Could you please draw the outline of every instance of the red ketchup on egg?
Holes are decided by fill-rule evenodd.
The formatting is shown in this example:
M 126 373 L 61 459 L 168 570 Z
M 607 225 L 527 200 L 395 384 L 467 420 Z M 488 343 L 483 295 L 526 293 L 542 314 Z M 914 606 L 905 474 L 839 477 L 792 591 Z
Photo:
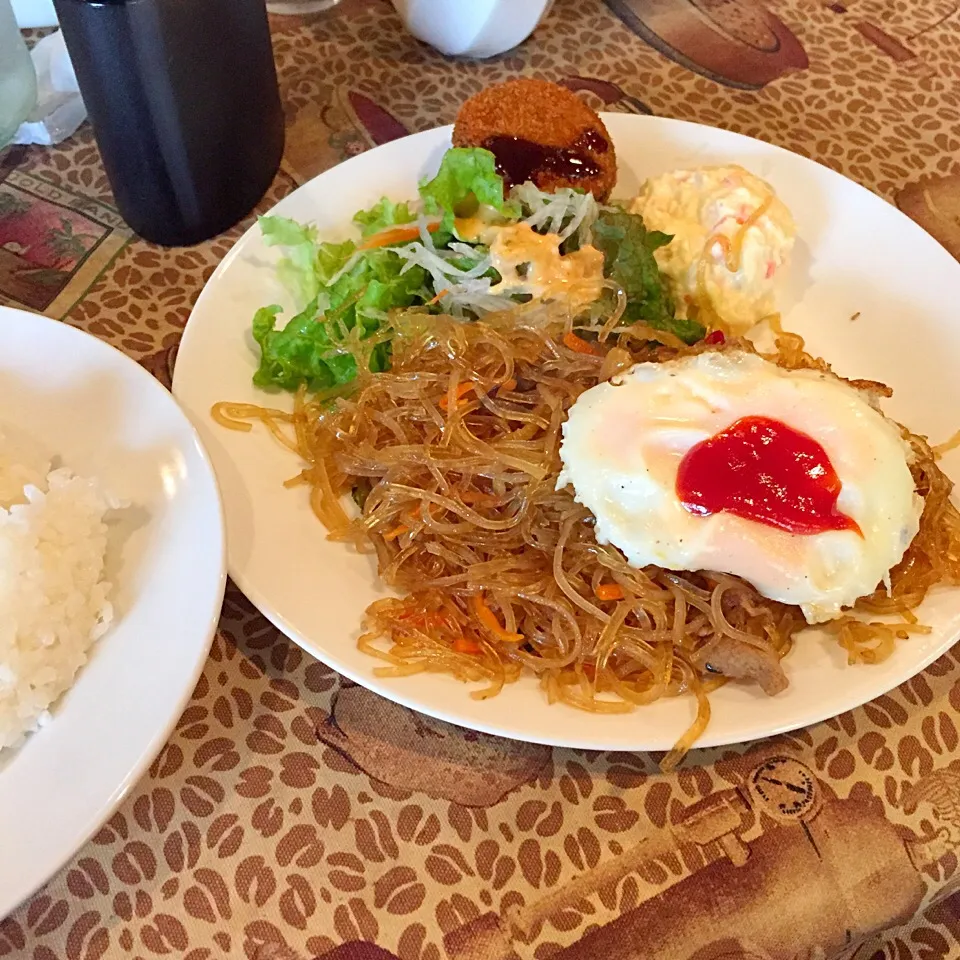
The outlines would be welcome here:
M 831 531 L 851 530 L 862 536 L 862 532 L 854 520 L 838 511 L 836 504 L 842 484 L 823 447 L 814 439 L 777 420 L 761 416 L 749 416 L 740 419 L 724 430 L 692 447 L 681 462 L 676 481 L 676 493 L 684 507 L 692 513 L 707 516 L 724 511 L 795 534 L 808 535 Z

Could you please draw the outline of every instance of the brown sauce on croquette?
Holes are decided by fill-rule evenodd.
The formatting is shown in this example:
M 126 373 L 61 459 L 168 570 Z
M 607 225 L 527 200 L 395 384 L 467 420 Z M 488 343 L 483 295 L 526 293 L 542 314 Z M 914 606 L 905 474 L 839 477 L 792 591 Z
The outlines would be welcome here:
M 523 183 L 529 180 L 536 181 L 538 174 L 549 172 L 566 180 L 574 181 L 597 176 L 601 173 L 601 167 L 586 150 L 602 154 L 609 147 L 606 139 L 595 130 L 587 130 L 569 147 L 556 147 L 528 140 L 521 137 L 502 135 L 490 137 L 484 141 L 483 146 L 494 154 L 498 173 L 503 177 L 508 187 Z
M 574 146 L 590 150 L 599 154 L 605 153 L 609 147 L 609 143 L 605 137 L 598 131 L 594 129 L 587 129 L 575 141 Z
M 457 116 L 451 142 L 457 147 L 487 147 L 499 158 L 501 175 L 507 180 L 507 187 L 531 180 L 542 190 L 552 192 L 567 186 L 592 193 L 601 203 L 607 199 L 616 181 L 615 147 L 599 115 L 568 88 L 539 79 L 522 77 L 482 90 L 463 104 Z

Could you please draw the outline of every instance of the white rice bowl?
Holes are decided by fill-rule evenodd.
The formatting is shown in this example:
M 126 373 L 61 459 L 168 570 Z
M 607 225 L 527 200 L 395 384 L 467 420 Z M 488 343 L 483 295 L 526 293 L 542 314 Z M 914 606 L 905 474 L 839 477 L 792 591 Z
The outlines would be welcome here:
M 107 540 L 106 511 L 118 504 L 108 499 L 94 479 L 79 477 L 66 468 L 51 469 L 50 460 L 0 433 L 0 750 L 18 744 L 24 736 L 47 722 L 51 706 L 69 688 L 114 616 L 108 597 L 112 586 L 103 577 Z

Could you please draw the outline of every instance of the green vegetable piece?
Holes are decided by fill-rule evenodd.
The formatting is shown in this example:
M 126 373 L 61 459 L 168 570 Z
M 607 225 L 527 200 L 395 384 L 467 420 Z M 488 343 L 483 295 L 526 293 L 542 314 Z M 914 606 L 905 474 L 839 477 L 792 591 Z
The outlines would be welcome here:
M 340 243 L 325 242 L 317 244 L 315 254 L 314 268 L 317 279 L 321 287 L 327 286 L 344 267 L 356 251 L 356 244 L 349 239 Z
M 405 307 L 425 298 L 427 275 L 418 265 L 401 274 L 404 262 L 387 248 L 366 251 L 330 285 L 321 289 L 304 310 L 295 316 L 281 329 L 277 329 L 277 317 L 282 309 L 276 305 L 260 308 L 253 318 L 253 336 L 261 350 L 261 360 L 254 377 L 254 385 L 294 391 L 303 383 L 312 392 L 348 383 L 356 377 L 359 353 L 355 357 L 356 342 L 343 340 L 357 326 L 362 331 L 361 339 L 380 330 L 388 311 L 398 307 Z M 382 341 L 363 353 L 371 371 L 380 372 L 390 367 L 390 343 Z M 320 251 L 328 246 L 331 263 L 341 262 L 352 255 L 354 245 L 320 244 Z
M 444 155 L 438 172 L 433 179 L 420 182 L 420 193 L 426 212 L 433 215 L 443 214 L 439 233 L 452 232 L 455 215 L 471 215 L 479 205 L 487 205 L 511 218 L 519 215 L 513 204 L 505 203 L 503 179 L 496 171 L 494 154 L 482 148 L 451 148 Z
M 351 496 L 358 507 L 363 508 L 367 498 L 372 491 L 373 487 L 372 482 L 367 478 L 359 478 L 351 489 Z
M 316 299 L 278 331 L 276 328 L 277 315 L 282 311 L 279 306 L 273 305 L 257 309 L 253 321 L 253 336 L 261 350 L 261 361 L 253 379 L 255 385 L 261 387 L 277 387 L 293 391 L 305 382 L 309 390 L 315 391 L 346 383 L 356 377 L 356 363 L 352 355 L 339 348 L 330 335 L 327 324 L 318 317 Z
M 269 246 L 283 246 L 285 255 L 277 265 L 278 278 L 285 288 L 289 290 L 298 303 L 307 303 L 316 297 L 320 286 L 315 269 L 316 235 L 315 227 L 302 225 L 290 219 L 278 216 L 260 216 L 258 221 L 265 243 Z
M 606 276 L 616 281 L 626 293 L 628 303 L 624 316 L 624 322 L 643 321 L 655 329 L 669 331 L 691 345 L 705 336 L 705 328 L 694 320 L 676 317 L 674 305 L 656 263 L 654 251 L 670 242 L 673 237 L 658 231 L 648 231 L 639 215 L 614 208 L 604 208 L 592 228 L 593 243 L 604 255 Z
M 277 275 L 281 283 L 291 294 L 297 303 L 310 303 L 320 292 L 343 267 L 356 250 L 356 245 L 350 240 L 341 243 L 317 242 L 315 226 L 301 224 L 290 219 L 278 216 L 261 216 L 258 220 L 265 243 L 269 246 L 279 246 L 284 248 L 284 256 L 277 265 Z
M 355 224 L 360 228 L 362 236 L 365 238 L 393 226 L 414 222 L 416 217 L 410 210 L 407 202 L 394 203 L 384 196 L 380 201 L 368 210 L 357 213 L 353 219 Z

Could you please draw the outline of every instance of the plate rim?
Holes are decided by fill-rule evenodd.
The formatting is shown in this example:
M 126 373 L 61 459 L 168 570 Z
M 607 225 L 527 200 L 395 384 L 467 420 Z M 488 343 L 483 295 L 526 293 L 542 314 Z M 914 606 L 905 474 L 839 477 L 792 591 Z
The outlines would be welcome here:
M 173 394 L 137 361 L 112 344 L 70 323 L 27 310 L 0 304 L 0 344 L 4 336 L 3 329 L 12 314 L 14 322 L 51 329 L 52 324 L 69 340 L 75 338 L 93 342 L 95 351 L 102 347 L 112 362 L 117 361 L 149 390 L 158 390 L 171 405 L 169 409 L 172 417 L 181 419 L 205 473 L 216 509 L 214 516 L 218 536 L 217 569 L 210 611 L 198 632 L 203 638 L 198 646 L 195 660 L 190 664 L 188 679 L 162 727 L 155 730 L 147 743 L 140 747 L 138 760 L 100 803 L 99 809 L 89 815 L 85 822 L 73 832 L 74 839 L 69 842 L 70 849 L 61 855 L 50 856 L 50 862 L 27 871 L 28 880 L 23 884 L 23 890 L 0 902 L 0 920 L 12 914 L 58 874 L 113 815 L 145 775 L 174 732 L 206 665 L 221 616 L 228 575 L 228 558 L 226 513 L 217 473 L 199 431 Z M 82 670 L 70 689 L 82 681 Z M 29 749 L 29 740 L 16 750 Z M 4 774 L 0 769 L 0 783 Z
M 467 719 L 438 706 L 425 704 L 422 697 L 405 693 L 403 682 L 387 682 L 344 663 L 331 645 L 313 641 L 295 628 L 284 614 L 265 600 L 263 592 L 231 560 L 227 551 L 231 579 L 257 610 L 289 639 L 348 680 L 402 706 L 464 728 L 518 741 L 574 749 L 662 752 L 670 747 L 611 745 L 590 737 L 568 735 L 553 736 L 536 732 L 515 732 L 481 720 Z M 766 140 L 723 128 L 675 118 L 603 111 L 599 114 L 609 129 L 625 124 L 649 125 L 717 134 L 760 145 L 763 150 L 790 157 L 790 162 L 814 165 L 821 174 L 875 203 L 882 203 L 896 216 L 907 231 L 952 270 L 960 271 L 960 265 L 935 238 L 883 196 L 818 160 Z M 713 732 L 712 724 L 698 740 L 693 751 L 752 742 L 812 726 L 879 698 L 919 674 L 956 644 L 960 632 L 945 631 L 942 640 L 910 664 L 909 673 L 873 692 L 866 700 L 860 695 L 833 699 L 829 708 L 808 711 L 803 719 L 787 720 L 743 739 Z M 374 147 L 322 171 L 273 204 L 267 215 L 299 194 L 317 189 L 315 184 L 332 171 L 347 168 L 378 153 L 387 155 L 397 143 L 440 137 L 453 131 L 452 123 L 419 131 Z M 245 231 L 213 272 L 195 303 L 183 332 L 178 359 L 187 352 L 201 321 L 193 322 L 203 309 L 210 293 L 244 250 L 257 229 L 256 222 Z M 173 394 L 178 397 L 183 383 L 178 363 L 173 371 Z

